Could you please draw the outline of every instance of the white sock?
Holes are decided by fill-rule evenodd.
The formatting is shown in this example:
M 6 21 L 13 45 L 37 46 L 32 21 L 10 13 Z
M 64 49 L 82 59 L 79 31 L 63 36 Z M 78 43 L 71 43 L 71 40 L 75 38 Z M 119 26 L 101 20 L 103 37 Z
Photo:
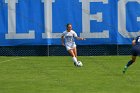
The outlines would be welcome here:
M 77 63 L 77 58 L 76 57 L 72 57 L 73 62 L 76 63 Z

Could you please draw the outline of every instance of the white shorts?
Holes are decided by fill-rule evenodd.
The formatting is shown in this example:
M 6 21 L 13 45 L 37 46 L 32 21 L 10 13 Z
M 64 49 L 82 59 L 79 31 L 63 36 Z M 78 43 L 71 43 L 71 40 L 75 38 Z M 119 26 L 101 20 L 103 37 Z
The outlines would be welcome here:
M 67 51 L 72 49 L 76 48 L 76 44 L 75 43 L 71 45 L 65 45 Z

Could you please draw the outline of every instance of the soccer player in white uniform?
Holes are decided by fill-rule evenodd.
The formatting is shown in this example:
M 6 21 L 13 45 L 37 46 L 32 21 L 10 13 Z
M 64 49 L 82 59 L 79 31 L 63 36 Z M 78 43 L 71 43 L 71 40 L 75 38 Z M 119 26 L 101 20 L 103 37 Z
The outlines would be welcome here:
M 71 24 L 67 24 L 66 27 L 67 28 L 66 31 L 64 31 L 61 37 L 61 39 L 62 45 L 66 47 L 66 49 L 72 57 L 73 61 L 75 66 L 77 66 L 77 61 L 78 63 L 77 58 L 77 50 L 76 45 L 74 39 L 75 38 L 78 40 L 84 40 L 86 39 L 77 36 L 76 32 L 72 30 L 72 25 Z

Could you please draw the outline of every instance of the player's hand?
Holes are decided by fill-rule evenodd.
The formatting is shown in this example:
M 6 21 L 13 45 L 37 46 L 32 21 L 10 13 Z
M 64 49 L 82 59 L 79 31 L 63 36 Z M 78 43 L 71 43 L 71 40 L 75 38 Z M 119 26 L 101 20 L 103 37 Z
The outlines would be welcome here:
M 62 42 L 62 46 L 65 46 L 64 42 L 63 44 Z
M 87 40 L 84 38 L 82 38 L 82 40 Z

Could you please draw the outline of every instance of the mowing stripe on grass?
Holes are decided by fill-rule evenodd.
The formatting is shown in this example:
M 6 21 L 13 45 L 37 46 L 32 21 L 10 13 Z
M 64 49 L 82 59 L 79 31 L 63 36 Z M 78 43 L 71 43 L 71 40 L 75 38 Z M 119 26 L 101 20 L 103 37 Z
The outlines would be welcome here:
M 21 58 L 17 57 L 19 58 L 15 58 L 7 60 L 1 61 L 0 64 L 2 63 L 9 62 L 15 60 L 17 60 L 25 58 L 26 57 L 19 57 Z

